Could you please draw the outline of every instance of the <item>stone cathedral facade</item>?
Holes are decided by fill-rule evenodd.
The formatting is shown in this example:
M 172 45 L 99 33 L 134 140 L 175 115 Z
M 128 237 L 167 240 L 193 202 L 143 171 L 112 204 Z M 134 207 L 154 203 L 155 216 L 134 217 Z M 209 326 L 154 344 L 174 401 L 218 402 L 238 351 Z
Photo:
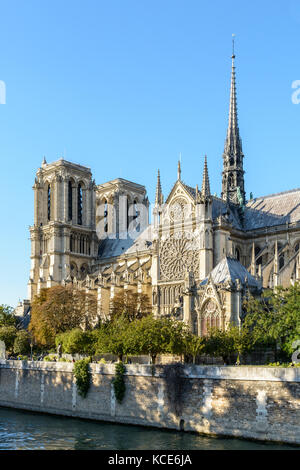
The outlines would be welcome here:
M 229 321 L 240 325 L 244 315 L 242 305 L 244 296 L 250 293 L 259 296 L 263 287 L 286 286 L 300 279 L 300 189 L 246 200 L 243 164 L 244 158 L 238 124 L 235 69 L 235 55 L 232 60 L 229 118 L 223 158 L 222 188 L 221 197 L 211 195 L 207 162 L 205 157 L 201 186 L 191 187 L 182 181 L 180 163 L 178 163 L 177 179 L 169 195 L 164 200 L 159 171 L 151 225 L 149 221 L 149 203 L 144 186 L 119 178 L 100 185 L 96 184 L 89 168 L 60 159 L 50 165 L 44 160 L 36 175 L 34 186 L 34 225 L 30 228 L 31 244 L 31 268 L 28 286 L 30 302 L 42 287 L 72 284 L 79 288 L 93 291 L 97 297 L 100 317 L 108 317 L 112 300 L 117 293 L 124 290 L 145 293 L 151 298 L 153 313 L 157 316 L 166 315 L 185 321 L 196 334 L 204 336 L 210 326 L 225 328 Z

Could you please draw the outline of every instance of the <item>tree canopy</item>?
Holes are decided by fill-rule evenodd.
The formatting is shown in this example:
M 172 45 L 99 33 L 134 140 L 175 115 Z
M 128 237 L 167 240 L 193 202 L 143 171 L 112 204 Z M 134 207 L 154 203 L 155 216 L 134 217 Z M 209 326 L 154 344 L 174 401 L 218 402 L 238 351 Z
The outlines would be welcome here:
M 278 287 L 273 291 L 267 291 L 260 299 L 256 299 L 250 296 L 245 303 L 244 307 L 247 313 L 244 324 L 252 332 L 254 343 L 274 345 L 275 349 L 279 348 L 282 355 L 289 359 L 293 351 L 293 343 L 300 338 L 300 285 L 298 282 L 288 288 Z
M 71 286 L 66 287 L 60 286 L 55 286 L 50 288 L 41 290 L 40 294 L 35 297 L 32 303 L 31 318 L 29 329 L 32 333 L 37 343 L 42 346 L 54 347 L 55 343 L 55 336 L 60 333 L 76 328 L 90 329 L 97 319 L 97 300 L 95 295 L 82 290 L 76 289 Z
M 17 320 L 15 316 L 13 314 L 13 308 L 9 306 L 3 304 L 1 305 L 0 306 L 0 327 L 3 326 L 16 326 Z

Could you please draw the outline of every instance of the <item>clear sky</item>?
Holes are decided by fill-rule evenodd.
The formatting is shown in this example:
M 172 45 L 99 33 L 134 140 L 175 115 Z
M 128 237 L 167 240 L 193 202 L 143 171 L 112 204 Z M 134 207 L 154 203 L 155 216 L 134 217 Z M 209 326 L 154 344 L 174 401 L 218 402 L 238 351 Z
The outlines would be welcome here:
M 258 196 L 299 187 L 300 106 L 292 103 L 292 82 L 300 79 L 300 0 L 256 0 L 249 2 L 237 0 L 55 0 L 0 0 L 0 79 L 6 83 L 6 104 L 0 105 L 1 211 L 0 253 L 0 302 L 15 306 L 19 298 L 26 298 L 30 263 L 29 225 L 33 222 L 33 185 L 35 173 L 45 155 L 49 163 L 61 157 L 91 167 L 97 184 L 121 177 L 146 185 L 150 202 L 154 199 L 157 168 L 160 168 L 163 191 L 166 196 L 176 179 L 178 155 L 182 153 L 182 179 L 189 185 L 201 184 L 203 155 L 207 153 L 212 192 L 221 193 L 222 155 L 228 116 L 231 61 L 231 35 L 236 33 L 236 62 L 239 121 L 245 159 L 246 191 Z

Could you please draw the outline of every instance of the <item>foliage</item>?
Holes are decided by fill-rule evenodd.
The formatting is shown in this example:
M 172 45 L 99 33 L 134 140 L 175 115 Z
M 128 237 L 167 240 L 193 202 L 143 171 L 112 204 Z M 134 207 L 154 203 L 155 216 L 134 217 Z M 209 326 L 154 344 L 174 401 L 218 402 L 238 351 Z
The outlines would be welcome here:
M 60 343 L 62 346 L 62 352 L 70 354 L 94 354 L 96 340 L 97 342 L 96 330 L 92 331 L 84 331 L 78 327 L 73 330 L 58 334 L 55 339 L 56 345 L 57 347 Z
M 225 331 L 216 328 L 210 329 L 206 342 L 205 350 L 209 355 L 217 357 L 221 356 L 226 364 L 230 363 L 232 353 L 237 355 L 237 363 L 239 363 L 239 356 L 244 353 L 251 350 L 253 346 L 253 342 L 251 334 L 247 328 L 243 327 L 239 327 L 230 323 Z
M 28 360 L 28 356 L 26 355 L 18 355 L 17 358 L 19 360 L 27 361 Z
M 151 315 L 141 319 L 137 322 L 135 322 L 133 334 L 132 335 L 135 341 L 131 341 L 137 354 L 149 354 L 151 357 L 153 365 L 158 354 L 167 353 L 182 354 L 184 350 L 184 343 L 182 336 L 185 331 L 185 324 L 165 318 L 160 318 L 156 319 Z
M 56 361 L 56 356 L 48 355 L 44 357 L 43 360 L 43 361 L 50 362 Z
M 135 320 L 140 319 L 150 314 L 151 310 L 151 305 L 149 299 L 149 297 L 145 294 L 136 293 L 131 291 L 123 291 L 116 294 L 113 299 L 112 304 L 110 315 L 113 321 L 118 318 L 122 317 L 127 319 L 130 322 Z
M 271 363 L 267 364 L 267 367 L 282 367 L 284 368 L 289 367 L 287 368 L 294 367 L 300 367 L 300 363 L 292 363 L 294 362 L 288 363 L 283 363 L 277 362 L 275 363 Z
M 83 327 L 87 329 L 91 327 L 96 319 L 97 313 L 97 301 L 95 295 L 82 290 L 76 289 L 71 286 L 66 287 L 60 286 L 55 286 L 48 289 L 42 289 L 39 295 L 36 296 L 32 304 L 31 317 L 29 328 L 39 346 L 53 347 L 55 344 L 55 338 L 57 334 L 76 328 Z
M 186 336 L 185 341 L 185 354 L 188 355 L 192 356 L 193 360 L 194 365 L 196 361 L 196 357 L 200 355 L 205 352 L 206 344 L 206 339 L 193 334 L 190 334 Z
M 107 353 L 116 354 L 121 362 L 124 355 L 130 354 L 134 349 L 134 338 L 132 334 L 132 328 L 130 329 L 131 324 L 126 317 L 121 316 L 113 321 L 102 324 L 96 332 L 97 337 L 97 341 L 95 349 L 95 354 Z
M 300 339 L 300 285 L 298 282 L 288 288 L 278 287 L 273 291 L 267 293 L 259 300 L 255 299 L 251 297 L 245 302 L 244 307 L 247 313 L 245 320 L 245 324 L 252 332 L 255 343 L 269 344 L 274 346 L 275 351 L 279 348 L 281 352 L 281 356 L 286 358 L 290 357 L 293 352 L 293 342 Z
M 29 333 L 25 330 L 20 330 L 16 332 L 16 335 L 14 340 L 13 349 L 14 354 L 21 355 L 25 355 L 30 352 L 30 337 Z
M 74 365 L 74 374 L 76 381 L 77 388 L 79 395 L 85 398 L 88 392 L 90 384 L 90 379 L 91 375 L 89 369 L 89 359 L 81 359 L 83 360 L 76 361 Z
M 15 316 L 13 314 L 13 308 L 9 306 L 5 305 L 1 304 L 3 305 L 0 305 L 0 327 L 5 326 L 16 326 L 17 320 Z
M 122 362 L 118 362 L 115 366 L 115 376 L 113 380 L 114 391 L 116 399 L 120 403 L 122 402 L 125 394 L 126 388 L 124 377 L 124 376 L 126 369 L 123 363 Z
M 192 336 L 186 324 L 181 321 L 171 320 L 173 319 L 167 319 L 163 323 L 169 331 L 169 336 L 165 339 L 167 339 L 167 345 L 165 349 L 167 353 L 177 355 L 181 355 L 186 354 L 188 341 Z
M 0 328 L 0 341 L 4 341 L 7 351 L 12 352 L 13 350 L 14 342 L 17 334 L 17 330 L 15 326 L 3 326 L 1 327 Z

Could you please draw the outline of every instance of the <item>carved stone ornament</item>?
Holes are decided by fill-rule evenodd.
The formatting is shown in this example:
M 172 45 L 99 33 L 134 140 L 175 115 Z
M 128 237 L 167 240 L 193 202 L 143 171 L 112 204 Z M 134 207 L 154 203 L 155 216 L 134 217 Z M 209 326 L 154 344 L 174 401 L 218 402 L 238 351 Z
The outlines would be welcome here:
M 169 208 L 169 215 L 171 220 L 176 221 L 174 222 L 179 221 L 183 219 L 188 208 L 188 203 L 186 199 L 181 197 L 177 197 L 172 203 Z

